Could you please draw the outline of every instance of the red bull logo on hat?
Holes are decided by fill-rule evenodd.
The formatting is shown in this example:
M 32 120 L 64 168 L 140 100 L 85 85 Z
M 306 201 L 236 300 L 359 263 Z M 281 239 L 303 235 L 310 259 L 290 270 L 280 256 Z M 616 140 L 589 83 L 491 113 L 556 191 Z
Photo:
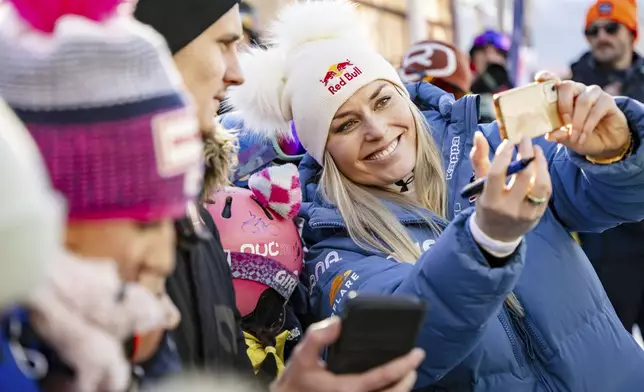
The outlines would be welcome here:
M 324 76 L 320 81 L 326 88 L 333 95 L 339 91 L 350 82 L 362 74 L 362 71 L 348 59 L 345 61 L 337 63 L 330 66 Z

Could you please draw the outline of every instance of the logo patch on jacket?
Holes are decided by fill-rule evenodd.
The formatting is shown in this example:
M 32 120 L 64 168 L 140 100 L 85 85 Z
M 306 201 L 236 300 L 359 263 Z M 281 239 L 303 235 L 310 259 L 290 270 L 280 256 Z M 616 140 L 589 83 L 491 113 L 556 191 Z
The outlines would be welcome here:
M 598 13 L 601 15 L 608 15 L 612 13 L 613 8 L 612 4 L 607 2 L 603 2 L 598 4 Z
M 335 313 L 337 306 L 341 301 L 346 293 L 351 290 L 351 288 L 355 282 L 359 279 L 359 275 L 355 273 L 351 270 L 348 270 L 340 275 L 336 276 L 333 280 L 331 284 L 331 288 L 329 294 L 329 303 Z
M 456 166 L 459 161 L 460 155 L 460 136 L 454 136 L 452 139 L 449 154 L 449 161 L 448 166 L 446 172 L 446 180 L 451 180 L 454 173 L 456 169 Z

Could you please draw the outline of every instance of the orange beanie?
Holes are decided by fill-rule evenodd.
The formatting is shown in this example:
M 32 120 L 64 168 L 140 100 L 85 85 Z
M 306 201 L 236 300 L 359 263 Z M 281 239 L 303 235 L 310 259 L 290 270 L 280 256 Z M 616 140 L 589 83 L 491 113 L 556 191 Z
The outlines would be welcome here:
M 637 38 L 638 32 L 637 9 L 636 0 L 597 0 L 590 8 L 587 13 L 586 20 L 586 28 L 587 28 L 598 19 L 609 19 L 624 25 L 633 32 L 635 38 Z

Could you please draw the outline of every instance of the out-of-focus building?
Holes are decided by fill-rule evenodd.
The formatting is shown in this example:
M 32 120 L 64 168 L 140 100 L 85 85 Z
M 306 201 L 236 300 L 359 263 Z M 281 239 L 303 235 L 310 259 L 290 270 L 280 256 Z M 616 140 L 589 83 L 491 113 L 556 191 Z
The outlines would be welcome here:
M 359 10 L 370 23 L 374 39 L 383 55 L 396 66 L 400 63 L 403 54 L 410 44 L 410 31 L 407 20 L 407 14 L 410 0 L 353 0 L 360 4 Z M 415 0 L 415 10 L 420 12 L 426 24 L 427 39 L 433 39 L 442 40 L 453 44 L 456 38 L 453 11 L 451 5 L 451 0 Z M 295 0 L 244 0 L 257 10 L 259 22 L 261 28 L 275 16 L 281 7 Z
M 405 51 L 411 43 L 407 15 L 410 0 L 360 0 L 356 2 L 361 4 L 360 10 L 372 24 L 376 41 L 383 55 L 397 66 Z M 427 36 L 423 39 L 434 39 L 454 43 L 455 32 L 454 27 L 454 20 L 449 0 L 416 0 L 416 11 L 420 12 L 426 24 Z

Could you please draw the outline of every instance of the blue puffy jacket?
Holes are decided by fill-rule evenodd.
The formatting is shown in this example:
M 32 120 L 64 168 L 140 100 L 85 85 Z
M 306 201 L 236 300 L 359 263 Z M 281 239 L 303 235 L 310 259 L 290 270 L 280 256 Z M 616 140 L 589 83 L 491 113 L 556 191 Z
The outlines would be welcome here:
M 304 202 L 300 213 L 306 221 L 302 236 L 308 247 L 305 272 L 310 283 L 311 308 L 320 318 L 340 312 L 348 291 L 417 296 L 429 302 L 430 309 L 417 344 L 427 351 L 427 358 L 419 368 L 417 386 L 437 391 L 594 391 L 636 392 L 644 390 L 644 354 L 620 323 L 591 265 L 568 231 L 600 231 L 623 222 L 644 220 L 644 151 L 640 146 L 631 157 L 610 166 L 593 165 L 571 151 L 541 139 L 534 141 L 543 147 L 549 162 L 553 191 L 550 207 L 536 228 L 528 234 L 504 267 L 491 269 L 474 241 L 466 223 L 472 212 L 472 201 L 460 197 L 459 190 L 470 181 L 473 172 L 469 157 L 474 132 L 478 129 L 484 132 L 493 150 L 501 143 L 496 124 L 477 126 L 478 104 L 476 96 L 466 96 L 455 103 L 451 95 L 424 82 L 407 88 L 427 119 L 435 141 L 441 147 L 449 191 L 449 223 L 434 218 L 445 229 L 437 239 L 423 220 L 389 204 L 424 252 L 415 264 L 398 263 L 384 254 L 374 254 L 359 248 L 348 236 L 340 213 L 319 197 L 317 182 L 321 168 L 310 156 L 305 156 L 300 166 Z M 636 101 L 617 98 L 638 141 L 644 134 L 644 106 Z M 522 319 L 508 311 L 502 302 L 513 289 L 527 312 Z

